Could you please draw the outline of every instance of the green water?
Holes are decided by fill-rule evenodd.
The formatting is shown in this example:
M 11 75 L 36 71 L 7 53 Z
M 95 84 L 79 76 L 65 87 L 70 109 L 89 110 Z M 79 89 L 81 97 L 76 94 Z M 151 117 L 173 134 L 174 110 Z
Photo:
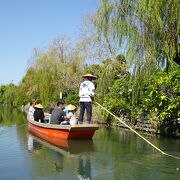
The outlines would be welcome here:
M 0 151 L 0 179 L 5 180 L 18 179 L 16 180 L 63 179 L 72 180 L 85 179 L 110 180 L 117 179 L 143 179 L 147 180 L 156 179 L 180 179 L 180 161 L 169 157 L 166 157 L 153 149 L 145 142 L 128 130 L 123 129 L 102 127 L 96 132 L 92 141 L 67 141 L 68 148 L 54 146 L 28 133 L 26 116 L 21 112 L 13 110 L 0 108 L 0 136 L 1 140 Z M 163 150 L 174 155 L 180 156 L 180 140 L 160 137 L 147 137 L 149 140 Z

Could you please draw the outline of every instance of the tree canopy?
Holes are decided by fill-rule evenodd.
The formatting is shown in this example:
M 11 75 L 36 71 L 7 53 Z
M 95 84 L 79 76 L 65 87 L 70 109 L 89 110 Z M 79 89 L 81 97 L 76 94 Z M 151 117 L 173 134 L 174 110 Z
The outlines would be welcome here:
M 173 58 L 178 50 L 179 38 L 180 21 L 179 17 L 180 11 L 179 13 L 180 6 L 178 0 L 156 0 L 152 1 L 146 0 L 140 1 L 142 0 L 102 0 L 102 2 L 95 19 L 95 24 L 99 32 L 103 37 L 112 38 L 119 42 L 119 48 L 125 43 L 126 45 L 127 59 L 131 65 L 133 64 L 139 68 L 145 68 L 145 66 L 150 67 L 145 71 L 153 71 L 155 66 L 157 62 L 157 57 L 161 54 L 167 57 L 167 60 L 170 67 L 174 66 L 173 65 Z

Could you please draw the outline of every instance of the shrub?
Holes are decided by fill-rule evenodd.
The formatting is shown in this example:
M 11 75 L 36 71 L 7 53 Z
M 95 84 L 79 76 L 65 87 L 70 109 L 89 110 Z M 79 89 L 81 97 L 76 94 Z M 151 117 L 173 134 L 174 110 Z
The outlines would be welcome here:
M 79 103 L 79 98 L 77 94 L 71 94 L 67 96 L 66 101 L 67 104 L 71 104 L 78 105 Z

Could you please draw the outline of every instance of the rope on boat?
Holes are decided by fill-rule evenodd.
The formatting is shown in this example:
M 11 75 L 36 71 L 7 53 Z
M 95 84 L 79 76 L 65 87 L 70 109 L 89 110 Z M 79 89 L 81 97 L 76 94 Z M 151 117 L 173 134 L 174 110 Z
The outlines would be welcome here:
M 161 153 L 162 154 L 173 158 L 178 159 L 180 160 L 180 157 L 173 155 L 167 153 L 163 151 L 149 141 L 147 139 L 141 135 L 131 127 L 128 125 L 123 121 L 108 110 L 107 109 L 97 102 L 94 102 L 101 107 L 103 109 L 110 114 L 115 118 L 118 120 L 124 125 L 132 131 L 141 138 L 155 149 Z

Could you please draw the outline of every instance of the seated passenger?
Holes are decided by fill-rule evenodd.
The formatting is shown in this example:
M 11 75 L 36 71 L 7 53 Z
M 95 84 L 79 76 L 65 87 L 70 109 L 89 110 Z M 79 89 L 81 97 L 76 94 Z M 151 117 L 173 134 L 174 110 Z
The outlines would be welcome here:
M 30 120 L 34 120 L 34 115 L 35 107 L 34 109 L 35 103 L 35 101 L 31 101 L 30 104 L 30 106 L 28 112 L 28 116 Z
M 66 105 L 63 111 L 65 115 L 65 117 L 61 123 L 59 124 L 64 125 L 70 125 L 69 120 L 67 117 L 68 111 L 68 109 Z
M 43 109 L 43 106 L 40 104 L 38 104 L 33 107 L 35 107 L 34 116 L 34 120 L 39 122 L 44 123 L 45 121 L 44 122 L 45 117 Z
M 67 116 L 68 112 L 68 110 L 66 104 L 64 104 L 65 108 L 63 110 L 66 116 Z
M 78 121 L 75 113 L 76 111 L 76 106 L 75 106 L 71 104 L 70 104 L 67 106 L 66 107 L 68 111 L 68 113 L 66 117 L 68 118 L 66 119 L 62 122 L 60 123 L 63 125 L 73 125 L 77 124 L 77 120 Z
M 69 120 L 69 124 L 72 125 L 76 125 L 78 121 L 78 120 L 75 113 L 77 111 L 76 106 L 69 104 L 67 107 L 67 108 L 69 112 L 67 115 L 67 117 Z
M 60 124 L 63 120 L 64 122 L 64 120 L 66 117 L 64 111 L 63 112 L 64 106 L 64 102 L 58 102 L 57 104 L 57 108 L 52 111 L 51 117 L 50 124 Z
M 48 115 L 47 123 L 51 124 L 50 123 L 51 119 L 51 115 L 54 108 L 50 108 Z

